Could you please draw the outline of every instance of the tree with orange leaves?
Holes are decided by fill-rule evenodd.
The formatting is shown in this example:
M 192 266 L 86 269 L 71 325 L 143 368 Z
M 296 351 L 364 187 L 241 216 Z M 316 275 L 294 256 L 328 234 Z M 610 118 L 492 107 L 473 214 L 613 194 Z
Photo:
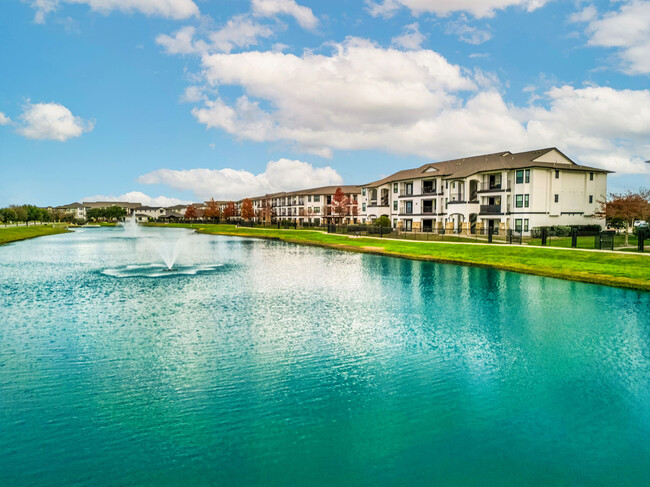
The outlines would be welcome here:
M 253 207 L 252 201 L 248 198 L 244 199 L 241 205 L 241 217 L 247 220 L 254 218 L 255 214 Z
M 184 215 L 185 219 L 192 220 L 197 218 L 197 210 L 195 206 L 191 204 L 187 207 L 187 208 Z
M 206 203 L 206 208 L 204 212 L 204 216 L 209 219 L 215 220 L 221 217 L 221 212 L 217 202 L 212 198 Z
M 235 216 L 236 216 L 236 210 L 234 202 L 230 201 L 231 202 L 228 202 L 223 212 L 223 218 L 227 221 L 231 218 Z

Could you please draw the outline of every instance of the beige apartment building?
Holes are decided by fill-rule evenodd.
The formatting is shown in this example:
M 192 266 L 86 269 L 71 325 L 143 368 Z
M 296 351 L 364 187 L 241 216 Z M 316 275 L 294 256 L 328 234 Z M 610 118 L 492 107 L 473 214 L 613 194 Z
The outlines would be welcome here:
M 595 215 L 607 192 L 607 174 L 611 171 L 576 164 L 555 147 L 519 153 L 502 152 L 427 164 L 417 168 L 400 171 L 383 179 L 363 186 L 361 198 L 361 217 L 370 222 L 383 215 L 390 217 L 394 227 L 406 231 L 439 231 L 463 233 L 500 232 L 510 229 L 527 235 L 533 227 L 557 225 L 579 225 L 596 224 L 602 226 L 606 223 Z

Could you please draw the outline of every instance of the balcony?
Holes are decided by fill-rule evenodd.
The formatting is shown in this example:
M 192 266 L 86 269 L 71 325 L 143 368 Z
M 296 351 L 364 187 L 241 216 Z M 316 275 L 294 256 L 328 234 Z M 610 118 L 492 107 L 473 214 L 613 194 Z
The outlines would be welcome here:
M 494 204 L 492 205 L 481 205 L 480 208 L 480 214 L 483 215 L 500 215 L 502 214 L 501 210 L 501 206 L 500 204 L 498 205 Z
M 399 195 L 400 198 L 405 197 L 412 197 L 414 196 L 413 192 L 403 192 L 399 193 Z
M 425 195 L 435 195 L 436 193 L 436 188 L 434 187 L 424 187 L 423 185 L 422 190 L 422 194 Z
M 510 191 L 511 188 L 507 187 L 505 183 L 499 182 L 495 183 L 485 183 L 481 184 L 477 192 L 481 193 L 492 192 L 503 192 Z

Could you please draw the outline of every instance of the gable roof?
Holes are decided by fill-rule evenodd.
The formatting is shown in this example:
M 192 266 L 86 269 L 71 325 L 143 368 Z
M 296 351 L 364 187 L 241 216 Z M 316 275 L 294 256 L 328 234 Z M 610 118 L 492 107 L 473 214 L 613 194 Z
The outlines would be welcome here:
M 434 177 L 442 177 L 446 179 L 464 178 L 482 172 L 538 167 L 555 169 L 609 173 L 613 172 L 598 168 L 578 165 L 556 148 L 540 149 L 518 153 L 512 153 L 508 151 L 463 158 L 426 164 L 417 168 L 400 171 L 380 180 L 367 184 L 366 187 L 374 187 L 393 182 L 419 178 Z M 568 162 L 545 162 L 538 160 L 554 150 Z

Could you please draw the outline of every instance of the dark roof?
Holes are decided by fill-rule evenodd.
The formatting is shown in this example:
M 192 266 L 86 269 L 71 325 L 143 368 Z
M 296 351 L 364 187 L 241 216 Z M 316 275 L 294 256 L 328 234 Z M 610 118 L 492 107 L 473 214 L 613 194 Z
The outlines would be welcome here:
M 129 208 L 133 209 L 141 207 L 143 205 L 140 203 L 127 202 L 109 201 L 99 201 L 95 202 L 83 202 L 83 207 L 96 208 L 106 208 L 115 206 L 125 208 Z
M 371 187 L 380 186 L 386 183 L 430 176 L 448 179 L 464 178 L 480 172 L 538 167 L 556 169 L 608 173 L 612 172 L 600 168 L 578 165 L 556 148 L 541 149 L 518 153 L 512 153 L 508 151 L 463 158 L 426 164 L 417 168 L 400 171 L 380 180 L 365 185 Z M 564 163 L 539 162 L 535 160 L 554 150 L 570 162 Z
M 75 202 L 76 203 L 73 203 L 65 205 L 55 207 L 55 209 L 74 209 L 83 207 L 83 205 L 79 203 Z

